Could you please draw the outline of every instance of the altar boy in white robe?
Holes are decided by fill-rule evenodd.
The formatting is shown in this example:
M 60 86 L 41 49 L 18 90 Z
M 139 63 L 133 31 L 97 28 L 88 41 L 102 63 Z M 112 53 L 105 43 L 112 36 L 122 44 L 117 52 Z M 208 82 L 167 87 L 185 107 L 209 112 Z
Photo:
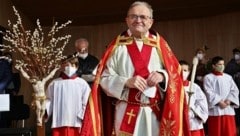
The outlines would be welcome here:
M 209 106 L 208 130 L 208 135 L 211 136 L 237 136 L 236 130 L 235 117 L 234 119 L 235 113 L 234 108 L 238 108 L 239 106 L 239 90 L 236 85 L 233 79 L 229 74 L 223 73 L 224 69 L 224 60 L 221 56 L 217 56 L 212 59 L 212 66 L 213 70 L 212 73 L 208 74 L 204 77 L 204 90 L 205 90 Z
M 204 130 L 203 127 L 203 123 L 205 123 L 208 117 L 208 106 L 206 97 L 201 88 L 195 83 L 193 83 L 192 88 L 192 90 L 190 90 L 190 86 L 191 82 L 190 83 L 188 79 L 190 72 L 190 67 L 189 63 L 183 60 L 179 61 L 179 62 L 181 66 L 183 79 L 184 88 L 186 93 L 186 100 L 188 101 L 189 107 L 189 119 L 191 132 L 191 136 L 205 136 Z M 192 96 L 189 98 L 190 94 Z
M 49 85 L 47 91 L 47 117 L 48 117 L 52 115 L 52 136 L 80 136 L 82 121 L 83 120 L 86 107 L 90 92 L 91 91 L 89 86 L 87 82 L 83 79 L 78 77 L 76 73 L 78 64 L 78 59 L 76 58 L 71 58 L 66 60 L 63 64 L 63 70 L 64 70 L 61 74 L 59 78 L 53 80 Z

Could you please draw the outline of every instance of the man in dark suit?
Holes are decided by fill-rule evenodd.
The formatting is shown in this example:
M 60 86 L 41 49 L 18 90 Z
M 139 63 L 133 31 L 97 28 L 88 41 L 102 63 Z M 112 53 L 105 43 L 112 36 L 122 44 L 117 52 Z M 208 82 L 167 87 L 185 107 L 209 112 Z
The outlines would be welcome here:
M 5 94 L 6 89 L 12 79 L 11 64 L 11 59 L 7 57 L 2 55 L 2 52 L 0 52 L 0 94 Z M 0 112 L 0 128 L 7 127 L 7 121 L 4 113 L 2 112 Z M 0 101 L 1 103 L 1 99 Z
M 76 54 L 78 57 L 79 63 L 79 67 L 77 71 L 78 76 L 86 80 L 91 87 L 91 85 L 95 77 L 94 72 L 99 62 L 99 60 L 94 56 L 88 53 L 88 49 L 89 43 L 87 39 L 83 38 L 80 38 L 76 40 L 75 44 L 76 52 L 77 50 Z

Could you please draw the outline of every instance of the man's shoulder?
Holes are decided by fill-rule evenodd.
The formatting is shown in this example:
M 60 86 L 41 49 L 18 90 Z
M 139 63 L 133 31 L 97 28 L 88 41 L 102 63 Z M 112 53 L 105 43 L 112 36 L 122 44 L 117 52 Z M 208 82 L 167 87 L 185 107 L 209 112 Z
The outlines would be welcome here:
M 88 59 L 94 61 L 99 61 L 99 59 L 93 55 L 89 54 L 88 55 Z
M 232 58 L 227 64 L 228 65 L 236 65 L 237 64 L 235 60 L 235 59 Z
M 93 56 L 95 55 L 89 54 L 88 53 L 88 57 L 93 59 L 97 59 L 97 57 Z

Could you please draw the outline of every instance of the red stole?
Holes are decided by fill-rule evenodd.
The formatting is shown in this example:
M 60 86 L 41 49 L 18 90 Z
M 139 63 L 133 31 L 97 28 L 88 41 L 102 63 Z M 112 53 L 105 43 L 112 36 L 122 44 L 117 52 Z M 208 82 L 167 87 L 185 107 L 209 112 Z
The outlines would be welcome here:
M 148 70 L 148 66 L 151 54 L 152 48 L 152 46 L 147 45 L 143 45 L 141 52 L 139 50 L 137 46 L 135 41 L 134 40 L 133 44 L 127 45 L 128 53 L 129 54 L 133 64 L 135 71 L 133 76 L 138 75 L 144 78 L 147 78 L 149 74 L 150 74 Z M 136 122 L 138 113 L 139 113 L 140 107 L 140 105 L 132 104 L 128 103 L 125 112 L 120 129 L 123 133 L 133 134 L 135 127 Z M 140 103 L 136 98 L 136 97 L 138 93 L 142 94 L 136 89 L 132 88 L 129 90 L 128 101 L 135 103 Z M 155 96 L 159 96 L 153 100 L 155 100 L 160 98 L 159 94 Z M 141 96 L 142 95 L 139 95 L 139 100 Z M 152 102 L 155 102 L 153 101 L 149 100 Z

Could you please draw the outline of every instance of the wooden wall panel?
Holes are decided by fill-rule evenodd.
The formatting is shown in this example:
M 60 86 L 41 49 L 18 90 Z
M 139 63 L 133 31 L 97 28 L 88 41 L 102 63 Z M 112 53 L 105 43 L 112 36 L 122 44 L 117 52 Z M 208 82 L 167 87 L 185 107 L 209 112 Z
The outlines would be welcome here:
M 210 17 L 194 19 L 180 20 L 160 22 L 154 22 L 153 29 L 159 32 L 167 41 L 176 55 L 180 59 L 184 59 L 191 62 L 193 56 L 196 49 L 205 45 L 206 45 L 210 48 L 207 52 L 207 54 L 210 58 L 216 55 L 222 55 L 227 61 L 231 58 L 231 51 L 234 47 L 239 46 L 240 42 L 239 38 L 240 34 L 240 12 L 235 12 L 237 13 L 232 13 Z M 69 53 L 74 51 L 74 41 L 79 37 L 84 37 L 88 39 L 90 43 L 90 47 L 89 51 L 93 54 L 100 58 L 104 51 L 106 46 L 110 43 L 112 39 L 127 28 L 125 23 L 114 23 L 116 24 L 111 24 L 88 26 L 78 26 L 70 27 L 68 30 L 64 31 L 73 35 L 68 46 L 65 51 Z
M 179 20 L 159 22 L 155 22 L 153 28 L 159 32 L 166 40 L 169 44 L 173 51 L 176 55 L 178 59 L 184 59 L 191 62 L 196 49 L 203 46 L 203 45 L 207 45 L 210 49 L 207 51 L 208 57 L 212 57 L 216 55 L 220 55 L 224 57 L 227 62 L 232 56 L 232 49 L 237 46 L 240 46 L 240 12 L 235 12 L 216 16 L 200 18 L 195 19 Z M 115 23 L 113 24 L 105 24 L 89 26 L 71 26 L 67 29 L 63 30 L 62 33 L 68 33 L 72 35 L 71 39 L 65 50 L 65 54 L 70 54 L 75 51 L 74 47 L 74 43 L 76 39 L 80 37 L 84 37 L 89 40 L 90 44 L 89 52 L 99 58 L 101 58 L 106 47 L 111 41 L 116 36 L 127 28 L 125 23 Z M 27 81 L 22 78 L 21 94 L 24 94 L 26 101 L 29 105 L 31 101 L 31 87 Z M 32 110 L 31 118 L 26 123 L 27 126 L 33 126 L 34 120 L 34 114 Z M 1 22 L 8 17 L 1 17 L 0 15 L 0 19 L 4 19 L 0 21 L 0 25 L 6 26 Z

